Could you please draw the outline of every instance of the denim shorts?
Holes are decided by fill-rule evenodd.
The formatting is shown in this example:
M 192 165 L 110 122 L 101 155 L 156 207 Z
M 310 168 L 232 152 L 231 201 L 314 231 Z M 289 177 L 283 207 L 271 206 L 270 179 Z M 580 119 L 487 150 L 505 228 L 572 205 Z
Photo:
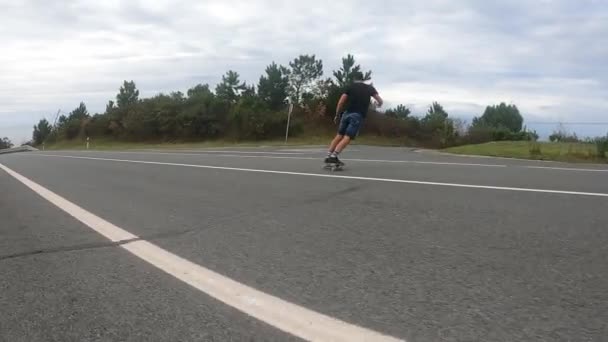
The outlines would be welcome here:
M 340 123 L 338 131 L 338 135 L 345 135 L 353 139 L 357 136 L 359 130 L 363 119 L 361 114 L 357 113 L 345 113 L 342 117 Z

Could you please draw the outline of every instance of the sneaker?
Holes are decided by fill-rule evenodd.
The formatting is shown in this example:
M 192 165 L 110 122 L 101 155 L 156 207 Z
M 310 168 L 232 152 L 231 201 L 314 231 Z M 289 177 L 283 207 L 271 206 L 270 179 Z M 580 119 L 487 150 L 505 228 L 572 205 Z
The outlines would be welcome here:
M 329 164 L 336 164 L 342 166 L 345 164 L 339 160 L 337 156 L 331 156 L 327 158 L 326 158 L 325 162 Z
M 328 156 L 327 156 L 324 161 L 326 164 L 335 163 L 337 158 L 336 157 Z

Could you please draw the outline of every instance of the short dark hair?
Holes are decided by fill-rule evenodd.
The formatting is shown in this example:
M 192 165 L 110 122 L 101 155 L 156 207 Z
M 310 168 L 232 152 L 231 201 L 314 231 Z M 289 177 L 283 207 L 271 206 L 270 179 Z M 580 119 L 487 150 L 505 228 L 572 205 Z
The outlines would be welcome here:
M 364 76 L 362 72 L 358 71 L 356 71 L 352 73 L 353 80 L 358 81 L 362 81 Z

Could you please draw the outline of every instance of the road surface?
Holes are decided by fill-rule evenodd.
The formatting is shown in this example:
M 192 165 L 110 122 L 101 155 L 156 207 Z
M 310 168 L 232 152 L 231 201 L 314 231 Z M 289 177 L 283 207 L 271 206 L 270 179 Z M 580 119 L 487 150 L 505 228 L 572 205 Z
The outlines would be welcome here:
M 438 341 L 603 341 L 608 332 L 608 167 L 442 155 L 399 148 L 354 146 L 341 157 L 346 162 L 345 171 L 333 173 L 321 169 L 322 148 L 261 148 L 204 150 L 99 152 L 93 151 L 34 152 L 0 155 L 0 341 L 246 341 L 353 340 L 365 336 L 372 340 Z

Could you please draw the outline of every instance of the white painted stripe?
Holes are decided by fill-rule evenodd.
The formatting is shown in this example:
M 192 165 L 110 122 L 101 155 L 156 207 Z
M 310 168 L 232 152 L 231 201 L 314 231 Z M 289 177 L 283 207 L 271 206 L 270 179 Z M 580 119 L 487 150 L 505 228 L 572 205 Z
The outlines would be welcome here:
M 563 171 L 582 172 L 608 172 L 608 169 L 589 169 L 577 168 L 557 167 L 551 167 L 531 166 L 525 166 L 525 168 L 532 169 L 553 170 Z
M 313 148 L 305 149 L 307 148 L 303 148 L 301 149 L 282 149 L 279 151 L 288 152 L 295 152 L 314 153 L 322 153 L 327 152 L 327 149 L 317 148 Z M 360 150 L 349 148 L 349 152 L 353 152 L 358 151 Z
M 494 186 L 467 184 L 421 181 L 398 179 L 383 178 L 356 176 L 333 175 L 325 174 L 310 173 L 283 171 L 259 169 L 241 168 L 179 163 L 172 163 L 148 161 L 128 160 L 124 159 L 104 158 L 43 154 L 27 154 L 33 156 L 54 157 L 117 162 L 142 164 L 189 167 L 195 168 L 238 171 L 273 174 L 292 175 L 314 177 L 356 180 L 373 181 L 395 183 L 452 187 L 507 191 L 511 191 L 568 195 L 602 197 L 608 197 L 608 193 L 583 192 L 545 189 Z
M 348 158 L 343 158 L 340 160 L 351 162 L 385 163 L 406 164 L 434 165 L 449 166 L 483 167 L 494 168 L 513 168 L 536 169 L 544 169 L 561 171 L 580 172 L 608 172 L 608 169 L 569 168 L 567 167 L 555 167 L 516 165 L 496 164 L 469 163 L 453 162 L 437 162 L 409 160 L 392 160 L 376 159 Z M 317 157 L 289 156 L 261 155 L 218 154 L 215 154 L 220 151 L 214 151 L 213 156 L 218 157 L 249 158 L 276 159 L 311 160 L 321 160 Z M 94 153 L 129 154 L 171 155 L 192 156 L 205 156 L 205 151 L 198 153 L 162 152 L 153 152 L 154 150 L 140 151 L 142 152 L 132 151 L 86 151 L 87 154 Z M 513 159 L 511 158 L 501 158 L 504 159 Z M 556 163 L 552 161 L 550 163 Z
M 433 162 L 423 161 L 401 160 L 364 159 L 350 159 L 346 158 L 340 160 L 351 162 L 389 163 L 404 164 L 438 165 L 449 166 L 470 166 L 479 167 L 502 168 L 508 167 L 507 165 L 493 164 L 458 163 L 450 162 Z M 313 160 L 317 160 L 321 161 L 322 158 L 314 157 L 278 156 L 266 155 L 247 155 L 225 154 L 213 154 L 214 157 L 254 158 L 273 159 Z M 92 152 L 97 153 L 128 154 L 170 155 L 193 156 L 204 156 L 206 153 L 191 153 L 169 152 L 146 152 L 124 151 L 114 151 L 110 152 L 98 151 L 86 151 L 87 154 Z
M 483 167 L 500 168 L 504 168 L 508 165 L 494 164 L 489 164 L 467 163 L 445 162 L 416 161 L 406 160 L 388 160 L 366 159 L 341 159 L 345 161 L 367 162 L 390 163 L 403 163 L 420 164 L 435 165 L 458 166 L 470 166 Z
M 164 155 L 187 156 L 195 156 L 202 157 L 206 156 L 206 152 L 196 153 L 168 152 L 156 152 L 140 151 L 142 152 L 134 151 L 83 151 L 83 153 L 89 154 L 93 153 L 100 154 L 108 153 L 113 154 L 124 154 L 147 155 Z M 247 158 L 255 158 L 278 159 L 290 159 L 315 160 L 319 160 L 319 158 L 309 157 L 287 156 L 267 155 L 253 155 L 231 154 L 225 154 L 209 153 L 214 157 L 224 157 Z
M 283 152 L 261 151 L 249 151 L 227 150 L 166 150 L 144 149 L 139 150 L 131 151 L 120 151 L 126 153 L 137 153 L 137 151 L 151 152 L 174 151 L 178 151 L 172 154 L 174 154 L 183 152 L 187 152 L 193 154 L 202 154 L 207 153 L 211 154 L 222 153 L 227 153 L 250 154 L 258 154 L 281 155 L 299 155 L 306 154 L 303 152 Z M 104 152 L 103 150 L 98 152 Z
M 454 166 L 488 167 L 490 168 L 515 168 L 538 169 L 545 169 L 562 171 L 583 172 L 608 172 L 608 169 L 571 168 L 565 167 L 528 166 L 524 165 L 491 164 L 473 163 L 449 162 L 415 161 L 417 160 L 395 160 L 375 159 L 353 158 L 342 158 L 343 161 L 356 162 L 386 163 L 409 164 L 433 165 Z M 227 154 L 214 154 L 220 151 L 214 151 L 213 155 L 217 157 L 254 158 L 275 159 L 315 160 L 319 160 L 321 158 L 311 157 L 287 156 L 259 155 L 247 155 Z M 115 153 L 138 154 L 178 155 L 189 156 L 200 156 L 204 155 L 206 151 L 199 153 L 162 152 L 147 152 L 125 151 L 86 151 L 86 153 L 96 152 L 99 153 Z M 225 153 L 231 153 L 229 150 Z M 511 158 L 502 158 L 505 159 L 513 159 Z
M 44 198 L 103 236 L 114 242 L 119 242 L 137 239 L 137 241 L 123 243 L 121 247 L 150 264 L 201 291 L 255 318 L 265 322 L 281 330 L 303 339 L 314 341 L 404 341 L 344 322 L 291 303 L 244 285 L 167 251 L 149 242 L 141 240 L 136 236 L 93 214 L 1 164 L 0 168 Z

